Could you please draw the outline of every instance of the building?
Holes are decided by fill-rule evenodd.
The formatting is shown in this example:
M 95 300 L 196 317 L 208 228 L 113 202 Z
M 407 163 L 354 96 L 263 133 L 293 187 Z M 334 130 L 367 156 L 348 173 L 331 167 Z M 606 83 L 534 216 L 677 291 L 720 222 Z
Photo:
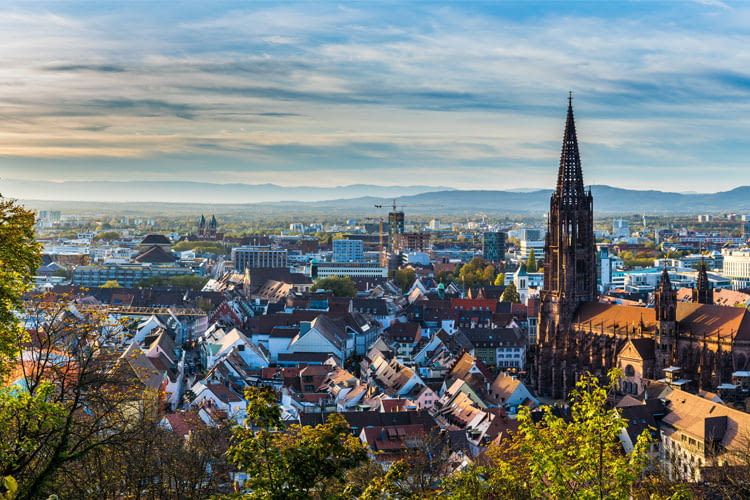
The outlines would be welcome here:
M 263 268 L 284 268 L 288 266 L 288 253 L 286 249 L 279 249 L 268 246 L 245 246 L 232 248 L 231 256 L 235 271 L 243 271 L 244 269 Z
M 403 234 L 405 230 L 405 217 L 404 212 L 396 209 L 395 200 L 394 201 L 393 210 L 388 215 L 388 225 L 389 243 L 393 251 L 397 235 Z
M 354 262 L 348 263 L 344 262 L 320 263 L 314 262 L 311 266 L 311 276 L 314 278 L 323 278 L 333 276 L 348 276 L 354 278 L 378 277 L 387 278 L 388 274 L 388 268 L 376 263 L 358 263 Z
M 428 252 L 431 248 L 431 233 L 425 232 L 410 232 L 408 233 L 402 233 L 395 235 L 394 249 L 404 251 Z
M 333 262 L 347 263 L 354 262 L 362 262 L 364 259 L 364 246 L 362 240 L 346 239 L 333 240 L 333 257 L 332 255 Z
M 640 378 L 657 379 L 668 368 L 680 369 L 683 379 L 700 390 L 710 390 L 730 380 L 733 369 L 745 369 L 750 353 L 750 316 L 745 309 L 705 303 L 710 289 L 706 275 L 696 281 L 695 302 L 678 302 L 667 269 L 662 270 L 658 287 L 654 293 L 654 308 L 648 308 L 599 302 L 596 290 L 596 261 L 593 228 L 593 201 L 590 191 L 585 191 L 575 128 L 572 105 L 569 101 L 557 186 L 551 198 L 544 270 L 544 287 L 541 293 L 537 343 L 534 352 L 534 367 L 531 371 L 532 383 L 537 393 L 556 399 L 565 398 L 580 376 L 587 371 L 602 377 L 616 365 L 631 337 L 641 339 L 639 349 L 646 353 L 642 357 L 654 356 L 652 362 L 627 364 L 625 374 L 631 384 Z
M 212 215 L 211 220 L 207 222 L 205 216 L 201 214 L 198 224 L 198 229 L 197 236 L 202 239 L 207 240 L 216 240 L 223 236 L 218 233 L 218 223 L 214 215 Z
M 613 219 L 612 224 L 612 239 L 616 240 L 624 238 L 629 238 L 631 234 L 630 230 L 629 221 L 622 219 Z
M 743 248 L 741 249 L 731 248 L 722 249 L 723 261 L 722 274 L 726 277 L 731 279 L 733 289 L 745 288 L 750 286 L 750 248 Z
M 79 266 L 73 271 L 72 284 L 85 287 L 99 287 L 108 282 L 116 281 L 120 287 L 130 288 L 138 286 L 145 280 L 155 277 L 166 277 L 188 275 L 194 274 L 190 268 L 183 267 L 133 263 L 129 264 L 90 266 Z
M 517 257 L 521 260 L 526 260 L 533 249 L 536 260 L 544 258 L 545 248 L 545 239 L 539 236 L 539 230 L 522 230 L 522 236 L 520 240 L 520 251 Z M 538 239 L 532 239 L 534 238 L 540 238 Z
M 483 235 L 483 255 L 485 260 L 492 262 L 499 262 L 505 260 L 506 242 L 506 234 L 502 232 L 485 232 Z
M 623 266 L 623 261 L 620 257 L 613 255 L 607 245 L 599 245 L 597 253 L 597 284 L 601 293 L 606 293 L 614 284 L 614 279 L 615 271 Z

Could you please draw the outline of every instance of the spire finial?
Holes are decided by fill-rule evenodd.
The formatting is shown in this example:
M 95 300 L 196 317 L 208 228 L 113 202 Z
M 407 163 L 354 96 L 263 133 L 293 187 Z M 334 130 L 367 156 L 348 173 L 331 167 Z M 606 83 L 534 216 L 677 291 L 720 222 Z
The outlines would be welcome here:
M 569 91 L 569 98 L 568 96 L 569 103 L 569 107 L 572 107 L 572 99 L 573 99 L 572 95 L 572 91 Z

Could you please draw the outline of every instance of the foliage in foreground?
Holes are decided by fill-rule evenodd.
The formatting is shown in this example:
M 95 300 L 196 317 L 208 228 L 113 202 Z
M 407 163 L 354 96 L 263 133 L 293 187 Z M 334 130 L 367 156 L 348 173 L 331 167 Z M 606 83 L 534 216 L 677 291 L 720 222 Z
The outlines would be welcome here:
M 227 455 L 237 467 L 249 476 L 245 486 L 252 492 L 247 495 L 251 498 L 281 499 L 318 497 L 326 498 L 343 490 L 346 472 L 367 461 L 367 452 L 361 442 L 351 434 L 346 420 L 340 414 L 331 414 L 325 423 L 315 426 L 292 425 L 282 430 L 281 412 L 274 392 L 269 388 L 247 388 L 245 396 L 248 402 L 246 426 L 235 428 L 232 444 Z
M 548 407 L 544 408 L 541 420 L 536 423 L 529 409 L 523 409 L 519 415 L 519 428 L 513 437 L 491 446 L 486 454 L 486 461 L 470 467 L 448 478 L 443 485 L 443 492 L 452 498 L 570 498 L 583 499 L 606 498 L 618 499 L 637 498 L 685 498 L 686 492 L 669 484 L 657 475 L 651 475 L 648 470 L 651 439 L 649 433 L 642 433 L 630 454 L 624 454 L 618 437 L 627 424 L 618 410 L 607 405 L 608 394 L 618 384 L 619 372 L 611 371 L 607 385 L 601 385 L 596 377 L 589 375 L 581 379 L 572 395 L 571 415 L 569 419 L 558 416 Z M 649 491 L 655 480 L 662 486 L 655 492 Z

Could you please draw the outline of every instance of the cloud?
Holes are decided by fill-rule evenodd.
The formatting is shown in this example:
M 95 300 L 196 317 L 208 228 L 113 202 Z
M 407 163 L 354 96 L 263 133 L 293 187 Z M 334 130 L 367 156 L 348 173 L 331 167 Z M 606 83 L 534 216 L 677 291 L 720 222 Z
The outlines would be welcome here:
M 88 173 L 103 178 L 186 176 L 195 180 L 244 180 L 257 173 L 281 176 L 279 183 L 318 172 L 313 179 L 346 177 L 348 181 L 379 182 L 384 171 L 421 184 L 420 176 L 470 188 L 474 182 L 489 187 L 543 186 L 554 177 L 567 90 L 574 90 L 585 168 L 601 183 L 623 179 L 619 168 L 638 169 L 642 187 L 654 187 L 689 170 L 691 182 L 703 185 L 731 182 L 701 171 L 710 150 L 712 164 L 740 165 L 750 150 L 745 139 L 750 131 L 750 54 L 741 48 L 750 45 L 750 36 L 735 20 L 749 14 L 739 7 L 728 13 L 719 5 L 623 5 L 608 9 L 547 6 L 548 12 L 531 16 L 520 6 L 500 10 L 481 4 L 346 4 L 253 4 L 230 10 L 158 8 L 145 17 L 138 3 L 113 12 L 70 4 L 30 4 L 0 13 L 0 114 L 6 127 L 0 141 L 3 169 L 22 176 L 64 179 L 73 173 L 68 162 L 79 162 L 75 175 Z M 736 184 L 750 181 L 745 169 L 730 181 Z

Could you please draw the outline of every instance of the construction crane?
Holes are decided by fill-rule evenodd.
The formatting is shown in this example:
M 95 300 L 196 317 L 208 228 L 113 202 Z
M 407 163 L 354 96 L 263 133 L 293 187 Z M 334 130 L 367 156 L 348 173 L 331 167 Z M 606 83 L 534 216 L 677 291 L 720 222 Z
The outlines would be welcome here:
M 402 208 L 408 206 L 403 204 L 397 205 L 396 200 L 397 199 L 392 199 L 392 203 L 390 207 L 392 210 L 392 212 L 402 211 L 404 210 L 398 210 L 398 206 Z M 374 207 L 377 208 L 387 208 L 387 206 L 380 204 L 375 204 Z

